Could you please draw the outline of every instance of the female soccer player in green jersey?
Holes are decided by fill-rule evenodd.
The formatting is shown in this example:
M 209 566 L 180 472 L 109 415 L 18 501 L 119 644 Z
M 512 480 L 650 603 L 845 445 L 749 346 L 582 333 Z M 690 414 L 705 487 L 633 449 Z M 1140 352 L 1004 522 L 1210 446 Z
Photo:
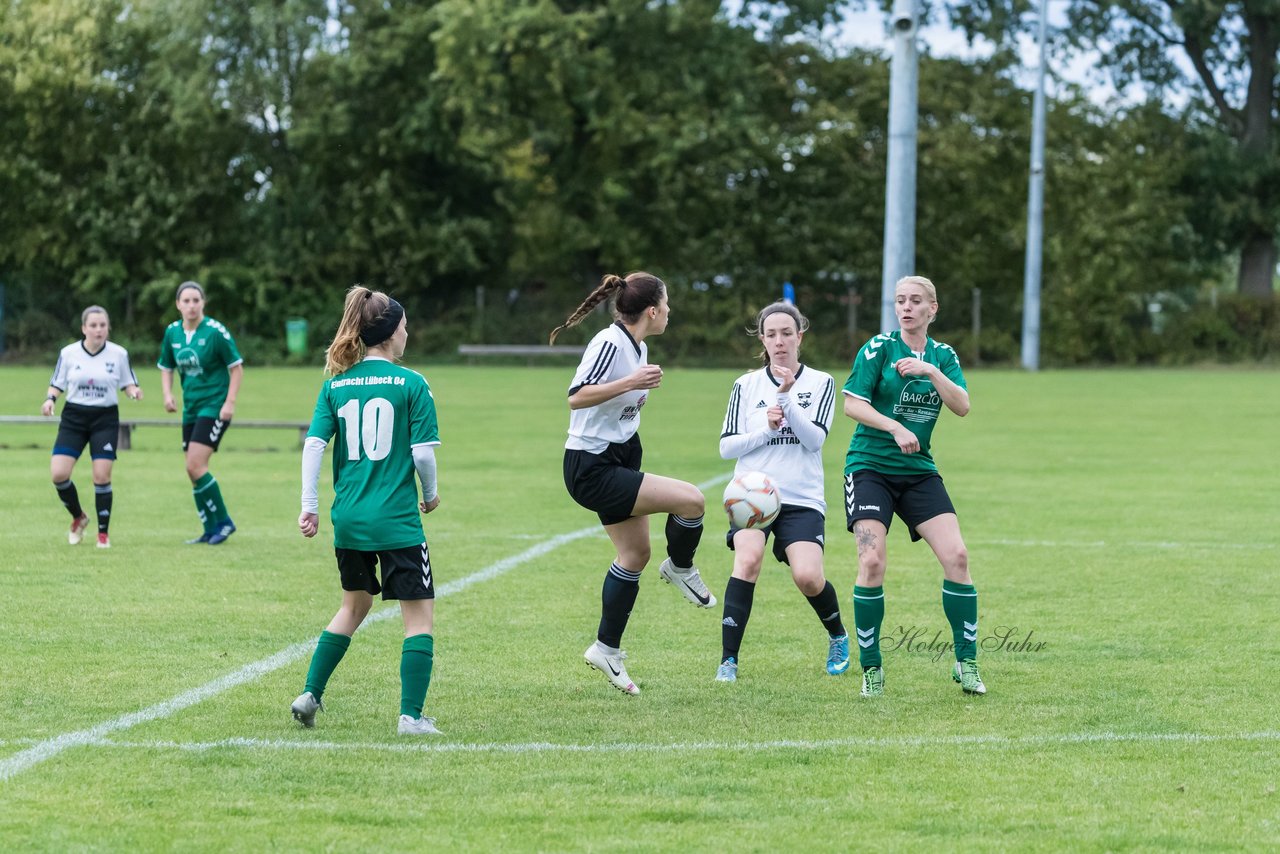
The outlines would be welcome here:
M 969 397 L 956 353 L 950 346 L 935 341 L 926 333 L 938 310 L 935 286 L 926 277 L 908 276 L 896 282 L 895 310 L 900 330 L 875 336 L 858 352 L 845 387 L 844 413 L 858 423 L 846 457 L 845 492 L 847 527 L 856 537 L 859 566 L 854 595 L 854 618 L 863 672 L 862 696 L 880 696 L 885 688 L 879 643 L 884 613 L 883 579 L 886 565 L 886 535 L 895 512 L 907 525 L 912 541 L 925 539 L 943 568 L 942 604 L 952 630 L 956 661 L 951 675 L 969 695 L 987 692 L 976 663 L 978 615 L 977 594 L 969 574 L 968 555 L 953 507 L 930 452 L 930 436 L 943 406 L 962 417 L 970 411 Z
M 422 715 L 433 666 L 434 588 L 431 565 L 420 516 L 438 508 L 434 447 L 440 443 L 434 399 L 423 375 L 395 364 L 404 353 L 407 331 L 403 307 L 385 294 L 358 285 L 348 291 L 341 323 L 326 356 L 326 371 L 331 374 L 319 394 L 303 453 L 300 531 L 308 539 L 318 532 L 318 480 L 325 446 L 336 437 L 333 459 L 334 500 L 331 509 L 336 557 L 343 594 L 340 608 L 320 636 L 301 695 L 291 705 L 292 716 L 305 727 L 313 727 L 328 680 L 346 652 L 352 636 L 371 609 L 374 595 L 399 602 L 405 629 L 400 665 L 401 693 L 399 735 L 439 735 L 434 719 Z M 421 480 L 420 498 L 413 478 Z
M 165 330 L 158 362 L 161 373 L 164 407 L 167 412 L 178 411 L 173 394 L 173 374 L 179 371 L 183 398 L 182 435 L 187 470 L 203 532 L 187 543 L 217 545 L 225 542 L 236 529 L 230 517 L 218 483 L 209 471 L 209 463 L 231 423 L 243 375 L 243 360 L 229 331 L 221 323 L 204 315 L 205 293 L 199 284 L 189 280 L 178 287 L 175 300 L 182 319 L 171 323 Z

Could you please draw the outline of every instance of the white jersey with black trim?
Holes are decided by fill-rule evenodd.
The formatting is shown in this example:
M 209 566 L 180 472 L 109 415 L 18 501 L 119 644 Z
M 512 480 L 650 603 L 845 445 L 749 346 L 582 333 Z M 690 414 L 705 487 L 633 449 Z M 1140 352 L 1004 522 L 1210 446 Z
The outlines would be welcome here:
M 571 411 L 566 449 L 602 453 L 610 443 L 624 443 L 633 437 L 639 428 L 641 409 L 647 401 L 648 390 L 641 389 L 627 392 L 597 405 Z M 569 397 L 586 385 L 602 385 L 625 377 L 647 363 L 647 345 L 636 341 L 621 323 L 615 322 L 595 335 L 586 350 L 568 391 Z
M 49 385 L 65 393 L 66 402 L 82 406 L 105 408 L 118 405 L 118 392 L 122 387 L 139 384 L 131 367 L 127 351 L 122 347 L 109 341 L 94 355 L 86 349 L 83 340 L 63 347 Z
M 734 472 L 735 476 L 751 471 L 763 472 L 775 483 L 783 503 L 815 509 L 825 514 L 824 480 L 821 447 L 810 449 L 801 444 L 785 417 L 780 430 L 775 433 L 769 430 L 767 409 L 781 404 L 778 384 L 765 366 L 737 378 L 731 393 L 721 437 L 759 433 L 763 443 L 738 456 Z M 831 426 L 835 397 L 835 382 L 830 374 L 802 365 L 789 392 L 792 410 L 820 429 L 823 442 Z

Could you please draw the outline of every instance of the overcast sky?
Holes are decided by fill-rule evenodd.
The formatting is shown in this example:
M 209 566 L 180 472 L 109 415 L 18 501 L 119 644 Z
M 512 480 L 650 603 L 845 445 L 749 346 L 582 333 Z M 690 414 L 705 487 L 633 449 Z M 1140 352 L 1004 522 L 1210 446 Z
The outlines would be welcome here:
M 836 46 L 883 50 L 886 54 L 893 48 L 887 31 L 887 15 L 877 7 L 847 13 L 841 26 L 832 28 L 827 34 Z M 920 43 L 932 56 L 968 59 L 989 56 L 993 47 L 982 39 L 970 46 L 961 31 L 952 28 L 944 21 L 921 28 L 919 35 Z M 1071 62 L 1049 55 L 1050 77 L 1046 83 L 1049 93 L 1053 92 L 1053 76 L 1079 84 L 1095 94 L 1095 99 L 1102 103 L 1116 94 L 1114 87 L 1093 72 L 1097 64 L 1086 57 L 1077 57 Z M 1038 49 L 1034 36 L 1020 38 L 1020 50 L 1026 70 L 1021 82 L 1028 88 L 1035 86 L 1035 73 L 1038 63 Z M 1066 26 L 1065 8 L 1062 3 L 1050 2 L 1050 29 Z

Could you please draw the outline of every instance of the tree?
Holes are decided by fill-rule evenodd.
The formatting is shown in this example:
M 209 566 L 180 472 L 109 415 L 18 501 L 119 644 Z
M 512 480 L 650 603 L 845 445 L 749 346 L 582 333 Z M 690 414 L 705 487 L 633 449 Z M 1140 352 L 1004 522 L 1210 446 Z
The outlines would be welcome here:
M 0 117 L 6 155 L 0 163 L 0 270 L 15 270 L 35 291 L 60 294 L 59 312 L 69 315 L 90 301 L 108 306 L 120 322 L 155 322 L 158 305 L 171 306 L 172 284 L 195 275 L 206 261 L 234 250 L 242 186 L 228 168 L 240 145 L 240 120 L 215 97 L 216 76 L 181 72 L 199 66 L 196 43 L 173 38 L 176 16 L 164 4 L 139 6 L 114 0 L 46 0 L 0 5 L 0 95 L 6 106 Z M 163 300 L 150 302 L 145 283 L 163 279 Z M 57 337 L 75 328 L 75 323 L 63 322 Z
M 1229 218 L 1229 234 L 1239 253 L 1239 290 L 1254 297 L 1272 297 L 1277 260 L 1277 236 L 1280 232 L 1280 77 L 1280 4 L 1274 0 L 1072 0 L 1069 9 L 1070 26 L 1061 35 L 1072 45 L 1098 54 L 1120 88 L 1141 81 L 1156 95 L 1189 88 L 1208 119 L 1235 144 L 1223 151 L 1227 159 L 1216 171 L 1222 177 L 1220 215 Z M 981 34 L 1002 43 L 1016 30 L 1025 28 L 1030 0 L 984 0 L 975 4 L 944 0 L 954 20 L 972 34 Z M 1184 73 L 1178 60 L 1185 59 L 1194 71 L 1194 80 Z

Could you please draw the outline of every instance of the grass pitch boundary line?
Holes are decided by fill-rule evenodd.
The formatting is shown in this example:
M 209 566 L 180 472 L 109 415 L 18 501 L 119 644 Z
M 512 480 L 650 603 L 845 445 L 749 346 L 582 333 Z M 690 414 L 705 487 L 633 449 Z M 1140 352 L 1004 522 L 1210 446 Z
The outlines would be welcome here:
M 292 645 L 272 655 L 249 664 L 196 688 L 159 703 L 85 729 L 62 734 L 39 742 L 29 748 L 0 761 L 0 783 L 73 747 L 100 743 L 106 735 L 169 716 L 240 685 L 250 682 L 306 657 L 314 650 L 318 637 Z M 437 590 L 437 598 L 457 593 L 473 585 L 501 575 L 564 544 L 595 534 L 600 529 L 597 525 L 553 537 L 510 557 L 501 560 L 468 576 L 442 585 Z M 370 625 L 399 615 L 399 607 L 392 605 L 371 613 L 361 626 L 361 631 Z
M 780 751 L 815 751 L 845 748 L 898 748 L 975 746 L 1008 749 L 1096 744 L 1134 743 L 1201 744 L 1229 742 L 1280 741 L 1280 731 L 1267 731 L 1219 734 L 1191 732 L 1145 732 L 1123 733 L 1104 731 L 1031 736 L 984 735 L 922 736 L 746 741 L 709 741 L 662 743 L 566 743 L 544 742 L 503 743 L 452 743 L 445 741 L 352 742 L 314 741 L 238 737 L 206 742 L 146 741 L 123 741 L 101 738 L 85 743 L 97 747 L 133 750 L 176 750 L 186 752 L 205 752 L 217 750 L 306 751 L 416 753 L 492 753 L 497 754 L 576 753 L 662 753 Z
M 253 681 L 309 655 L 317 643 L 318 636 L 295 644 L 198 687 L 151 706 L 87 728 L 51 737 L 0 761 L 0 784 L 15 776 L 73 747 L 100 743 L 106 735 L 167 717 L 240 685 Z M 483 569 L 457 580 L 439 586 L 435 595 L 439 598 L 459 592 L 473 585 L 496 577 L 572 541 L 597 534 L 600 529 L 598 525 L 592 526 L 552 537 L 515 555 L 500 560 Z M 361 628 L 399 615 L 399 607 L 392 605 L 369 614 Z M 729 479 L 727 474 L 697 485 L 703 491 Z

